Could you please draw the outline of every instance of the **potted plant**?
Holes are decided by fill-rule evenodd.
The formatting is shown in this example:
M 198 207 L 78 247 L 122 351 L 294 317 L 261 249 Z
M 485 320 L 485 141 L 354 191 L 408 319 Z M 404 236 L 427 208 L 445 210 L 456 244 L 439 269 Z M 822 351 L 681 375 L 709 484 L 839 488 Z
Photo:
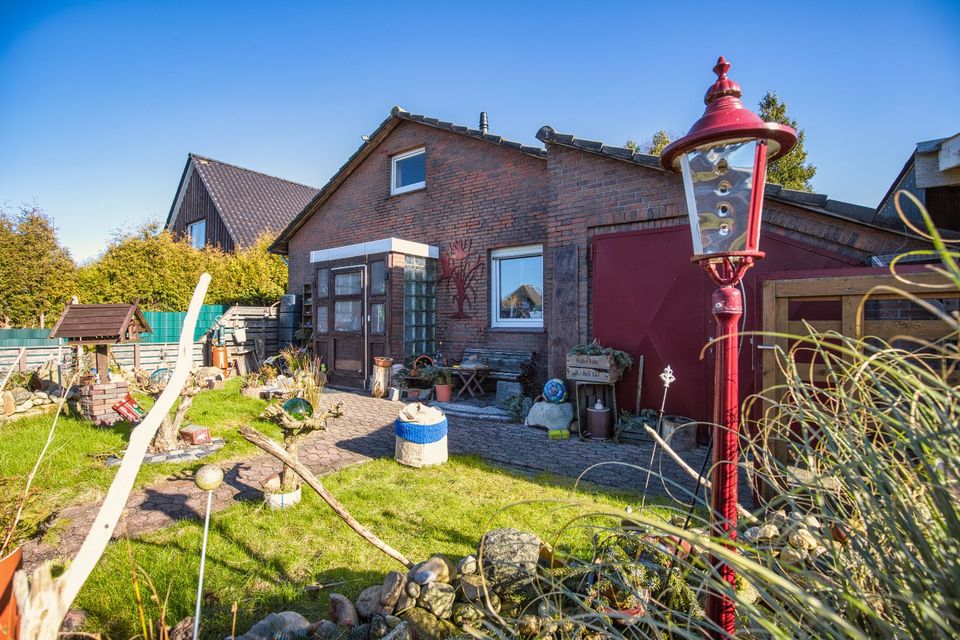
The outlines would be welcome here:
M 260 398 L 263 390 L 263 381 L 259 372 L 254 372 L 245 375 L 241 382 L 240 393 L 243 397 L 258 399 Z
M 281 404 L 272 404 L 267 407 L 261 416 L 278 424 L 283 432 L 284 448 L 291 457 L 297 459 L 299 448 L 307 436 L 314 431 L 325 430 L 329 419 L 340 418 L 343 414 L 341 409 L 342 403 L 337 404 L 321 413 L 316 413 L 314 408 L 319 406 L 326 376 L 318 360 L 312 363 L 297 376 L 297 388 L 296 395 Z M 264 496 L 269 507 L 273 509 L 285 508 L 297 504 L 301 498 L 301 487 L 295 472 L 285 465 L 281 473 L 267 478 L 263 483 Z
M 453 382 L 452 380 L 453 376 L 451 371 L 443 367 L 435 367 L 432 371 L 432 377 L 436 398 L 438 402 L 449 402 L 452 397 Z

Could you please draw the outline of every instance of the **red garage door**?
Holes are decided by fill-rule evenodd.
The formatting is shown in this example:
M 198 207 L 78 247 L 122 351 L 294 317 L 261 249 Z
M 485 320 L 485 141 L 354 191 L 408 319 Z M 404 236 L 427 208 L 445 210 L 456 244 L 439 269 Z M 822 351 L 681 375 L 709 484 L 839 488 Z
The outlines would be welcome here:
M 592 272 L 593 334 L 601 343 L 646 357 L 641 405 L 659 408 L 663 390 L 658 375 L 669 363 L 677 379 L 669 393 L 666 411 L 700 420 L 710 420 L 712 397 L 712 353 L 700 360 L 700 351 L 714 333 L 714 322 L 707 305 L 714 285 L 698 265 L 690 262 L 691 244 L 688 226 L 684 225 L 669 228 L 595 236 L 592 245 Z M 745 279 L 745 331 L 760 330 L 759 274 L 766 272 L 841 268 L 857 264 L 854 260 L 769 233 L 764 233 L 761 245 L 768 256 L 749 271 Z M 758 389 L 762 357 L 755 340 L 748 336 L 743 339 L 741 353 L 741 394 L 743 398 Z M 618 386 L 618 407 L 633 410 L 637 383 L 635 369 Z

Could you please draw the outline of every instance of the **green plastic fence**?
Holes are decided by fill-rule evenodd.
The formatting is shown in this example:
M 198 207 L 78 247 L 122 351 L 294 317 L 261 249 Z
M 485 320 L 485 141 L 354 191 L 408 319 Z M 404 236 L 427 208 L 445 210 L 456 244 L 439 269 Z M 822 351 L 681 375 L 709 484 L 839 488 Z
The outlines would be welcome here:
M 153 331 L 152 334 L 141 334 L 141 343 L 166 343 L 179 341 L 180 334 L 187 312 L 144 312 L 144 316 Z M 203 305 L 200 311 L 193 339 L 196 340 L 203 336 L 230 307 L 227 305 Z
M 50 329 L 0 329 L 0 347 L 53 346 L 64 343 L 63 339 L 55 340 L 49 339 Z

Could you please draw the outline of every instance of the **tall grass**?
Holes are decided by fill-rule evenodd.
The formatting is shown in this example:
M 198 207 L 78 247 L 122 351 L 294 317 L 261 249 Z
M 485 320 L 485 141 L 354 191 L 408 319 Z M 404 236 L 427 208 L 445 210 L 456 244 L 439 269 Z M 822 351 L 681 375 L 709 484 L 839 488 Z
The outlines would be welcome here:
M 710 537 L 708 523 L 697 515 L 710 513 L 704 498 L 693 500 L 699 510 L 667 521 L 634 514 L 624 527 L 596 529 L 593 558 L 569 559 L 563 568 L 542 573 L 531 602 L 517 617 L 487 624 L 487 632 L 502 636 L 517 632 L 523 613 L 554 612 L 551 630 L 560 637 L 695 638 L 723 635 L 704 615 L 702 605 L 709 590 L 724 593 L 736 602 L 738 638 L 954 638 L 960 634 L 960 388 L 957 383 L 960 316 L 895 287 L 881 287 L 877 293 L 897 293 L 942 321 L 944 338 L 930 343 L 908 337 L 892 344 L 867 336 L 859 338 L 810 329 L 806 335 L 776 335 L 793 346 L 777 355 L 785 382 L 748 400 L 743 416 L 756 416 L 742 428 L 743 467 L 758 484 L 767 484 L 773 497 L 759 513 L 759 527 L 741 521 L 737 542 Z M 939 259 L 928 268 L 942 275 L 949 289 L 960 290 L 959 254 L 945 242 L 923 210 L 927 237 L 934 248 L 910 253 Z M 721 580 L 707 559 L 711 554 L 734 567 L 738 574 L 736 589 Z M 826 382 L 811 382 L 811 361 L 825 366 Z M 567 528 L 579 528 L 582 522 L 573 518 Z

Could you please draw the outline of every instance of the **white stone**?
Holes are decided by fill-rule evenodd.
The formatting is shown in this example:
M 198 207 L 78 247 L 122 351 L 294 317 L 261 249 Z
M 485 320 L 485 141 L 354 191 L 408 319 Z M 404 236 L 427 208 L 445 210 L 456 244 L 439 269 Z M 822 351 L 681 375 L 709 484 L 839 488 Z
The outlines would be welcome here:
M 570 424 L 573 420 L 575 415 L 573 404 L 568 402 L 558 403 L 553 403 L 543 401 L 534 403 L 524 423 L 528 426 L 544 427 L 550 430 L 568 429 Z

